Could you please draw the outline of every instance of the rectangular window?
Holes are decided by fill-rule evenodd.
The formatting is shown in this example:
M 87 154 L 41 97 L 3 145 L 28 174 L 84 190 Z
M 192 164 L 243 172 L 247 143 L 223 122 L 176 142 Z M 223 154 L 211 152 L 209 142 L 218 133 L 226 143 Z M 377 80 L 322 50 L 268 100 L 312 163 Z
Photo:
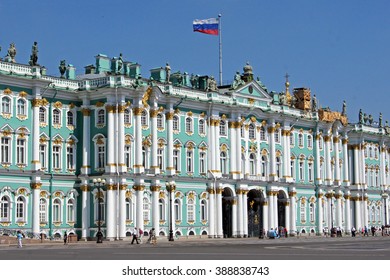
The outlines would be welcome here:
M 60 152 L 61 148 L 58 146 L 53 146 L 53 168 L 56 169 L 60 169 L 61 167 L 61 159 Z
M 187 220 L 189 221 L 193 221 L 195 220 L 194 215 L 194 204 L 188 204 L 187 207 Z
M 204 174 L 206 173 L 206 169 L 205 162 L 206 156 L 204 152 L 201 152 L 199 155 L 199 172 L 200 174 Z
M 125 163 L 127 168 L 130 169 L 131 167 L 131 146 L 127 145 L 124 150 L 125 154 Z
M 105 147 L 103 146 L 98 146 L 98 153 L 97 168 L 104 168 L 105 166 Z
M 75 170 L 75 160 L 74 147 L 70 146 L 68 147 L 67 148 L 67 169 L 71 170 Z
M 10 163 L 10 138 L 4 137 L 2 138 L 1 139 L 1 162 L 4 163 Z
M 46 153 L 46 145 L 40 145 L 39 148 L 39 154 L 41 166 L 41 168 L 47 168 Z
M 162 170 L 164 169 L 163 162 L 164 162 L 163 159 L 163 149 L 158 149 L 157 154 L 157 161 L 159 169 Z
M 26 164 L 26 155 L 25 151 L 26 149 L 25 145 L 26 141 L 23 139 L 17 139 L 17 164 L 23 165 Z
M 178 150 L 174 150 L 173 153 L 173 166 L 174 168 L 177 172 L 180 171 L 179 158 L 179 152 Z
M 189 173 L 193 173 L 193 160 L 192 155 L 193 155 L 192 151 L 187 151 L 187 161 L 186 159 L 187 171 Z

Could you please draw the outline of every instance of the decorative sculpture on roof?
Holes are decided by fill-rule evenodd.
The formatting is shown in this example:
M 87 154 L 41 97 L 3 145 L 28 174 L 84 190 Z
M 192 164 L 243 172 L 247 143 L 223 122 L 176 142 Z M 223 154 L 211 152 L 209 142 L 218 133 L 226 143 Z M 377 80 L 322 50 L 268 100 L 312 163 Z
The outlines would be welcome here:
M 286 105 L 286 100 L 285 95 L 283 92 L 279 94 L 279 103 L 282 105 Z
M 238 88 L 240 85 L 244 85 L 245 83 L 246 82 L 242 80 L 241 77 L 240 73 L 237 71 L 234 77 L 234 80 L 232 84 L 231 88 L 234 89 Z
M 370 114 L 368 118 L 369 124 L 372 125 L 373 123 L 373 118 L 371 114 Z
M 382 128 L 383 126 L 383 117 L 381 112 L 380 111 L 379 118 L 379 127 Z
M 359 124 L 363 124 L 364 122 L 364 118 L 363 113 L 361 108 L 359 111 Z
M 312 111 L 315 112 L 318 110 L 317 106 L 318 108 L 317 101 L 315 93 L 312 98 Z
M 121 52 L 117 61 L 117 72 L 120 73 L 121 73 L 121 72 L 123 68 L 123 61 L 122 54 Z
M 249 82 L 253 80 L 253 69 L 251 65 L 250 65 L 248 61 L 244 67 L 243 66 L 244 76 L 244 80 L 245 82 Z
M 37 66 L 38 64 L 37 65 L 38 57 L 38 49 L 37 42 L 34 42 L 33 46 L 32 47 L 32 52 L 30 56 L 30 59 L 29 64 L 32 66 Z
M 211 76 L 211 77 L 207 79 L 207 90 L 210 91 L 216 91 L 218 90 L 216 81 L 215 80 L 213 76 Z
M 66 71 L 66 62 L 65 60 L 61 60 L 60 62 L 59 69 L 61 77 L 62 78 L 64 78 L 64 75 Z
M 196 75 L 191 74 L 190 80 L 192 88 L 194 89 L 198 89 L 199 87 L 199 77 L 200 76 Z
M 342 113 L 340 113 L 344 116 L 346 116 L 346 112 L 347 106 L 346 107 L 346 102 L 344 99 L 342 109 Z
M 8 52 L 6 58 L 7 61 L 10 62 L 14 63 L 16 62 L 15 58 L 17 51 L 14 43 L 11 43 L 9 49 L 8 47 Z
M 169 64 L 169 63 L 166 63 L 165 69 L 166 75 L 166 83 L 168 83 L 169 85 L 170 81 L 171 72 L 171 68 Z

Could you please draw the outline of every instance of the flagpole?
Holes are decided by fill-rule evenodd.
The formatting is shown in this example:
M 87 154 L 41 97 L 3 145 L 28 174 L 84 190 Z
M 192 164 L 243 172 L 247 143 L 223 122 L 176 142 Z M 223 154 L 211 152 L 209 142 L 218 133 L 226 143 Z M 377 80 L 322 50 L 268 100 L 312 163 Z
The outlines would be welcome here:
M 218 17 L 219 25 L 218 23 L 219 43 L 219 74 L 220 86 L 222 86 L 222 41 L 221 24 L 221 14 L 219 14 Z

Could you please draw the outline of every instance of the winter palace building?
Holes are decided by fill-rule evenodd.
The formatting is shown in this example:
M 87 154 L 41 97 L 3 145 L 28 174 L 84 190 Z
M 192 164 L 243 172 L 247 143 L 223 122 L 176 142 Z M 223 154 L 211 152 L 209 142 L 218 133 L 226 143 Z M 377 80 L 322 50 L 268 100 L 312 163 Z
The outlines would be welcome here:
M 340 112 L 318 107 L 316 97 L 306 88 L 291 89 L 287 77 L 284 91 L 279 93 L 268 90 L 253 74 L 251 65 L 246 64 L 242 73 L 237 72 L 231 85 L 217 86 L 213 77 L 171 71 L 169 65 L 151 70 L 147 79 L 141 77 L 140 64 L 122 61 L 122 56 L 110 58 L 102 54 L 96 56 L 96 63 L 85 67 L 85 74 L 76 76 L 75 67 L 62 61 L 59 67 L 61 77 L 49 76 L 33 56 L 29 64 L 17 64 L 11 45 L 7 55 L 0 62 L 0 234 L 19 229 L 31 236 L 61 237 L 65 232 L 77 235 L 80 240 L 94 239 L 100 227 L 105 240 L 124 239 L 135 226 L 147 231 L 153 227 L 160 236 L 167 236 L 171 227 L 174 234 L 183 236 L 234 237 L 259 236 L 263 230 L 286 228 L 289 234 L 305 233 L 320 234 L 332 227 L 340 227 L 348 235 L 351 229 L 389 224 L 389 203 L 388 199 L 390 138 L 388 126 L 361 112 L 357 123 L 349 123 L 345 102 Z

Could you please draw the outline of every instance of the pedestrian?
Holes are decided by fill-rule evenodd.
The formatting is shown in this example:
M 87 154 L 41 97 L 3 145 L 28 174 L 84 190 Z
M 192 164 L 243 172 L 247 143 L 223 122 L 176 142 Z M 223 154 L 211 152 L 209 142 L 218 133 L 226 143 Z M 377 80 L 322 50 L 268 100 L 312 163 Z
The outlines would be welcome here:
M 135 227 L 133 231 L 132 236 L 133 237 L 132 240 L 131 244 L 135 243 L 134 242 L 134 241 L 138 242 L 136 243 L 139 244 L 138 239 L 138 231 L 136 227 Z
M 355 227 L 352 227 L 351 231 L 352 235 L 352 237 L 356 237 L 356 231 Z
M 385 227 L 383 224 L 381 227 L 381 235 L 384 236 L 384 233 Z
M 149 237 L 147 242 L 152 244 L 155 245 L 157 240 L 156 239 L 155 230 L 153 227 L 149 232 Z
M 369 236 L 368 231 L 368 230 L 367 226 L 364 226 L 364 236 L 368 236 L 367 237 Z
M 142 244 L 142 238 L 144 233 L 142 229 L 140 227 L 139 230 L 139 235 L 138 236 L 140 244 Z
M 68 240 L 67 241 L 68 237 L 66 232 L 65 231 L 63 239 L 64 243 L 64 245 L 66 245 Z
M 17 236 L 18 248 L 22 248 L 22 242 L 23 236 L 21 232 L 22 231 L 17 231 Z

